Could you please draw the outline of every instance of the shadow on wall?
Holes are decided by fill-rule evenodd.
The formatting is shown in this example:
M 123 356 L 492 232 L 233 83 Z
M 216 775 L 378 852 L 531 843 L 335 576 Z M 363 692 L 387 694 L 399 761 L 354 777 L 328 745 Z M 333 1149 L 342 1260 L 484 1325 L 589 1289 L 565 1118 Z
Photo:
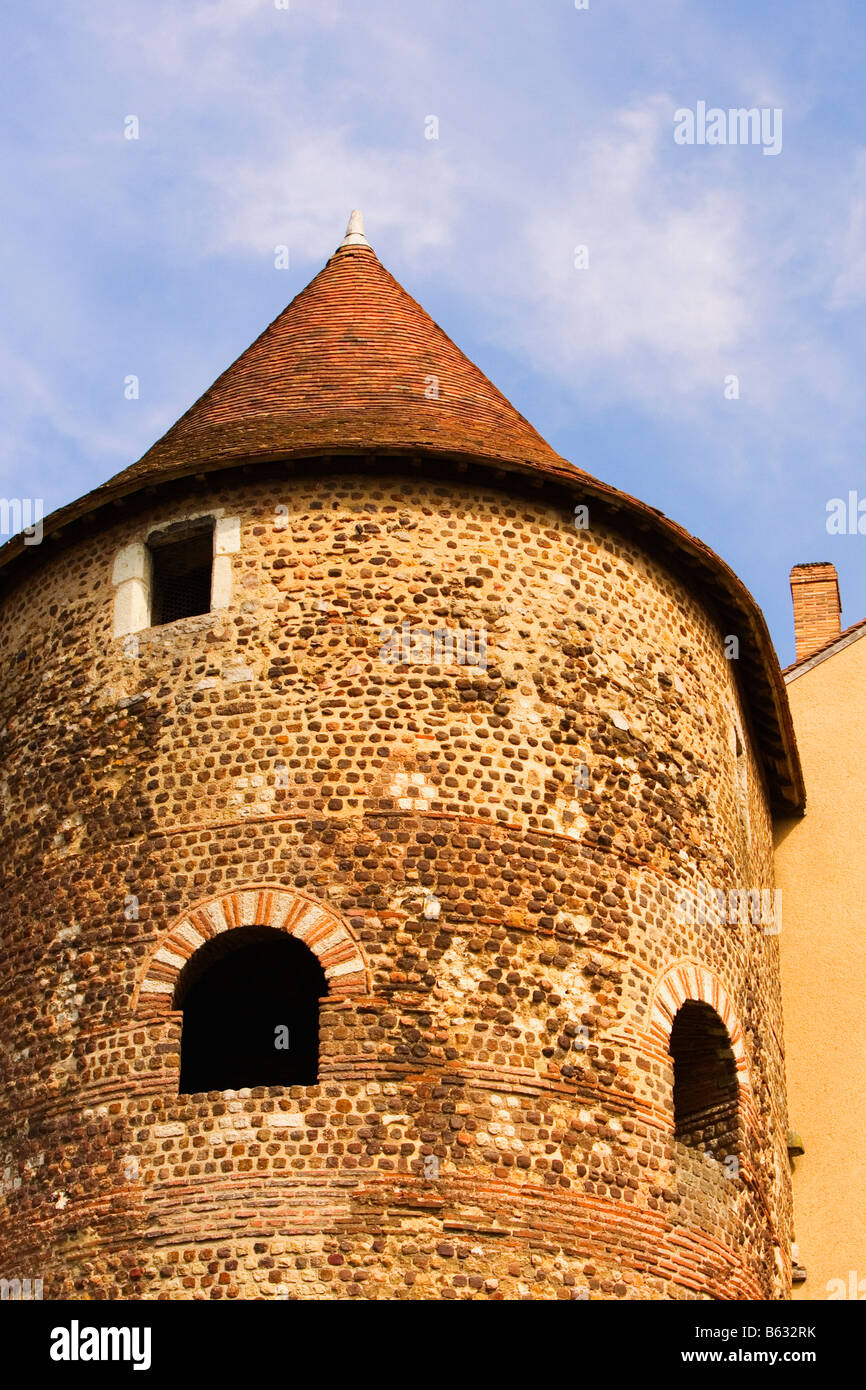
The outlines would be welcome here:
M 739 1152 L 739 1090 L 735 1059 L 727 1029 L 719 1014 L 707 1003 L 690 1000 L 683 1003 L 675 1017 L 670 1038 L 670 1051 L 674 1067 L 674 1111 L 676 1139 L 691 1147 L 725 1158 Z

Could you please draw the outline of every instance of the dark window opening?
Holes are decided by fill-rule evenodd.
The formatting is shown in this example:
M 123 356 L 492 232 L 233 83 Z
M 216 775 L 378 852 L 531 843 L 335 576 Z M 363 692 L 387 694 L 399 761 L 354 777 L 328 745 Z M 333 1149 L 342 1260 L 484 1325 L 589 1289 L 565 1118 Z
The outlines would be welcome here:
M 249 927 L 226 931 L 199 949 L 182 970 L 175 992 L 175 1007 L 183 1010 L 179 1091 L 183 1094 L 261 1086 L 311 1085 L 317 1083 L 319 1052 L 319 1000 L 327 994 L 327 981 L 317 957 L 301 941 L 273 928 Z
M 179 619 L 209 612 L 211 607 L 211 592 L 213 561 L 213 524 L 209 522 L 204 526 L 173 528 L 149 541 L 152 565 L 151 588 L 151 626 L 163 625 Z
M 670 1041 L 670 1051 L 674 1068 L 673 1096 L 676 1140 L 723 1160 L 739 1153 L 739 1091 L 735 1060 L 727 1030 L 721 1018 L 709 1005 L 696 1001 L 686 1001 L 675 1016 Z

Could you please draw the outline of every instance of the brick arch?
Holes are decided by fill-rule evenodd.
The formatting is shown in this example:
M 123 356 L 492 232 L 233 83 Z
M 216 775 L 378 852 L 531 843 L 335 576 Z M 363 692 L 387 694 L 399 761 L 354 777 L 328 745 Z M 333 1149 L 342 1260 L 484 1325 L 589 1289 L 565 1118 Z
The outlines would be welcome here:
M 690 1001 L 705 1003 L 712 1007 L 722 1020 L 727 1030 L 736 1066 L 737 1081 L 741 1092 L 750 1095 L 751 1089 L 743 1031 L 730 998 L 722 984 L 714 974 L 704 966 L 685 960 L 670 968 L 655 986 L 650 1006 L 649 1033 L 652 1040 L 664 1053 L 668 1051 L 674 1020 L 682 1005 Z
M 329 996 L 345 997 L 369 993 L 369 974 L 362 951 L 349 926 L 331 907 L 291 888 L 264 884 L 247 886 L 204 899 L 185 910 L 163 937 L 151 955 L 137 995 L 135 1009 L 141 1016 L 171 1013 L 178 978 L 185 965 L 200 947 L 221 933 L 244 926 L 266 926 L 282 930 L 302 940 L 318 958 L 327 979 Z

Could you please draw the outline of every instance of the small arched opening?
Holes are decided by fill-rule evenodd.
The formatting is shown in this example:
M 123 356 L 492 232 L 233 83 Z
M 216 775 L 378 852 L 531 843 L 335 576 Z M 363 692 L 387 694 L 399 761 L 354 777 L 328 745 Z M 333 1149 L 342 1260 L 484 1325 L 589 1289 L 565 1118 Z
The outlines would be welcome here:
M 676 1014 L 670 1036 L 670 1049 L 674 1070 L 673 1100 L 674 1104 L 675 1138 L 686 1145 L 711 1154 L 723 1162 L 739 1153 L 739 1089 L 735 1057 L 728 1032 L 719 1014 L 707 1003 L 695 1000 L 685 1000 Z
M 320 961 L 302 941 L 276 928 L 255 926 L 232 929 L 213 938 L 195 952 L 178 976 L 173 1006 L 183 1012 L 179 1090 L 182 1094 L 263 1086 L 313 1085 L 318 1081 L 319 1041 L 319 1002 L 327 993 L 327 982 Z

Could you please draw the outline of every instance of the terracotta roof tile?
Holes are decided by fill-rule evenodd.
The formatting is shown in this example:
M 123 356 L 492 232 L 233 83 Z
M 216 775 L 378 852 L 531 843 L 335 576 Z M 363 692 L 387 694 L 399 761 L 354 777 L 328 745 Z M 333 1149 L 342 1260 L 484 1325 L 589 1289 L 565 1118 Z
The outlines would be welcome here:
M 317 276 L 181 418 L 137 463 L 112 480 L 121 483 L 166 473 L 195 462 L 357 448 L 435 449 L 566 471 L 571 476 L 582 473 L 557 454 L 381 264 L 370 247 L 350 244 L 340 247 Z

